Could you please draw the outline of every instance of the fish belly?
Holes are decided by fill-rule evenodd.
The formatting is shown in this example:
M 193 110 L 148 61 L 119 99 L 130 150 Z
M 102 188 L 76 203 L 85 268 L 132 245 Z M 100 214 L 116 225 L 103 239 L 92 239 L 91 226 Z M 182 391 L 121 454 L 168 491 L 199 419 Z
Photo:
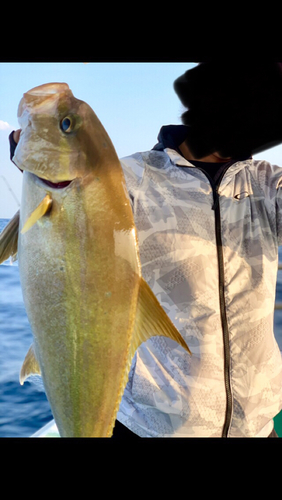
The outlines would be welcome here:
M 131 223 L 121 229 L 122 238 L 115 237 L 120 223 L 110 205 L 102 207 L 98 197 L 95 205 L 96 183 L 83 189 L 79 181 L 75 181 L 63 192 L 50 192 L 53 202 L 51 211 L 43 217 L 26 233 L 19 237 L 19 269 L 24 301 L 34 337 L 35 351 L 40 367 L 47 396 L 61 436 L 111 436 L 112 430 L 130 367 L 129 352 L 136 311 L 140 276 L 134 270 L 130 259 L 122 257 L 122 245 L 134 248 Z M 34 209 L 48 192 L 36 177 L 24 172 L 20 228 Z

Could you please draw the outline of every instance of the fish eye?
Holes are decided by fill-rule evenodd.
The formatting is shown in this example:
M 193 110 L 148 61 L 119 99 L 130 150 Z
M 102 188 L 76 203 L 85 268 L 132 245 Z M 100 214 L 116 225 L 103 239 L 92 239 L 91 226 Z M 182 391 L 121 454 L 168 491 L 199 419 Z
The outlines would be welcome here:
M 66 133 L 70 133 L 72 130 L 72 121 L 71 117 L 68 117 L 68 116 L 61 120 L 60 125 L 62 131 Z

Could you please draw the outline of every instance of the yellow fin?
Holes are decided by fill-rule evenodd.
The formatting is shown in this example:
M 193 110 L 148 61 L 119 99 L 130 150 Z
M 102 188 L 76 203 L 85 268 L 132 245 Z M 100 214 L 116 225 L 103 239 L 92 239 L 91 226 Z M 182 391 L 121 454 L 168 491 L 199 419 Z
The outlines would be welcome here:
M 21 234 L 23 234 L 29 230 L 33 225 L 51 209 L 52 201 L 52 197 L 48 194 L 47 194 L 42 201 L 35 210 L 34 210 L 25 223 L 21 231 Z
M 135 324 L 131 346 L 131 353 L 133 357 L 135 351 L 141 344 L 143 342 L 154 336 L 164 336 L 172 339 L 177 342 L 187 351 L 191 354 L 191 352 L 185 341 L 176 328 L 160 304 L 149 286 L 143 278 L 141 278 Z
M 15 259 L 17 253 L 18 243 L 19 216 L 20 212 L 19 210 L 9 222 L 2 232 L 0 236 L 0 264 L 10 257 L 10 256 Z
M 108 430 L 107 437 L 111 437 L 112 435 L 116 416 L 124 390 L 128 380 L 128 375 L 134 354 L 138 347 L 144 342 L 150 338 L 158 335 L 170 338 L 177 342 L 190 354 L 192 354 L 186 343 L 161 306 L 154 294 L 145 280 L 141 276 L 134 328 L 126 366 L 124 372 L 124 376 L 122 380 L 115 410 L 111 424 Z
M 41 375 L 40 367 L 39 366 L 35 353 L 34 349 L 34 345 L 32 344 L 29 349 L 24 360 L 20 373 L 20 384 L 23 385 L 25 381 L 29 376 L 33 374 L 37 374 Z

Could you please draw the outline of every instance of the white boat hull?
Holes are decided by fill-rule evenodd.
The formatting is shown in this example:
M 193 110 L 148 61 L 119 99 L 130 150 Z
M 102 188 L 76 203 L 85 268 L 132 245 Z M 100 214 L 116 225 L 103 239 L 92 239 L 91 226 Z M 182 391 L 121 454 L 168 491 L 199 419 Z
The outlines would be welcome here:
M 44 426 L 31 436 L 29 437 L 60 437 L 60 435 L 58 429 L 56 425 L 55 420 L 52 420 Z

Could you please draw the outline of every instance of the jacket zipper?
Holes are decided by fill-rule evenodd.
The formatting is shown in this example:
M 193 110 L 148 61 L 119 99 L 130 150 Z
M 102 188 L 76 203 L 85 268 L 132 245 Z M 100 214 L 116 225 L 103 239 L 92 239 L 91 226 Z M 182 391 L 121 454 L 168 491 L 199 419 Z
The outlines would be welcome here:
M 202 171 L 208 179 L 211 185 L 213 192 L 213 204 L 212 209 L 215 213 L 215 223 L 216 241 L 218 262 L 219 274 L 219 288 L 220 310 L 223 336 L 224 358 L 224 377 L 226 396 L 226 406 L 225 419 L 221 437 L 227 437 L 231 421 L 232 411 L 232 394 L 230 377 L 231 359 L 230 355 L 229 334 L 226 312 L 226 306 L 224 296 L 224 267 L 222 243 L 221 233 L 220 216 L 219 194 L 218 192 L 221 181 L 227 170 L 233 162 L 226 165 L 216 184 L 212 178 L 204 170 L 199 167 L 195 167 Z

